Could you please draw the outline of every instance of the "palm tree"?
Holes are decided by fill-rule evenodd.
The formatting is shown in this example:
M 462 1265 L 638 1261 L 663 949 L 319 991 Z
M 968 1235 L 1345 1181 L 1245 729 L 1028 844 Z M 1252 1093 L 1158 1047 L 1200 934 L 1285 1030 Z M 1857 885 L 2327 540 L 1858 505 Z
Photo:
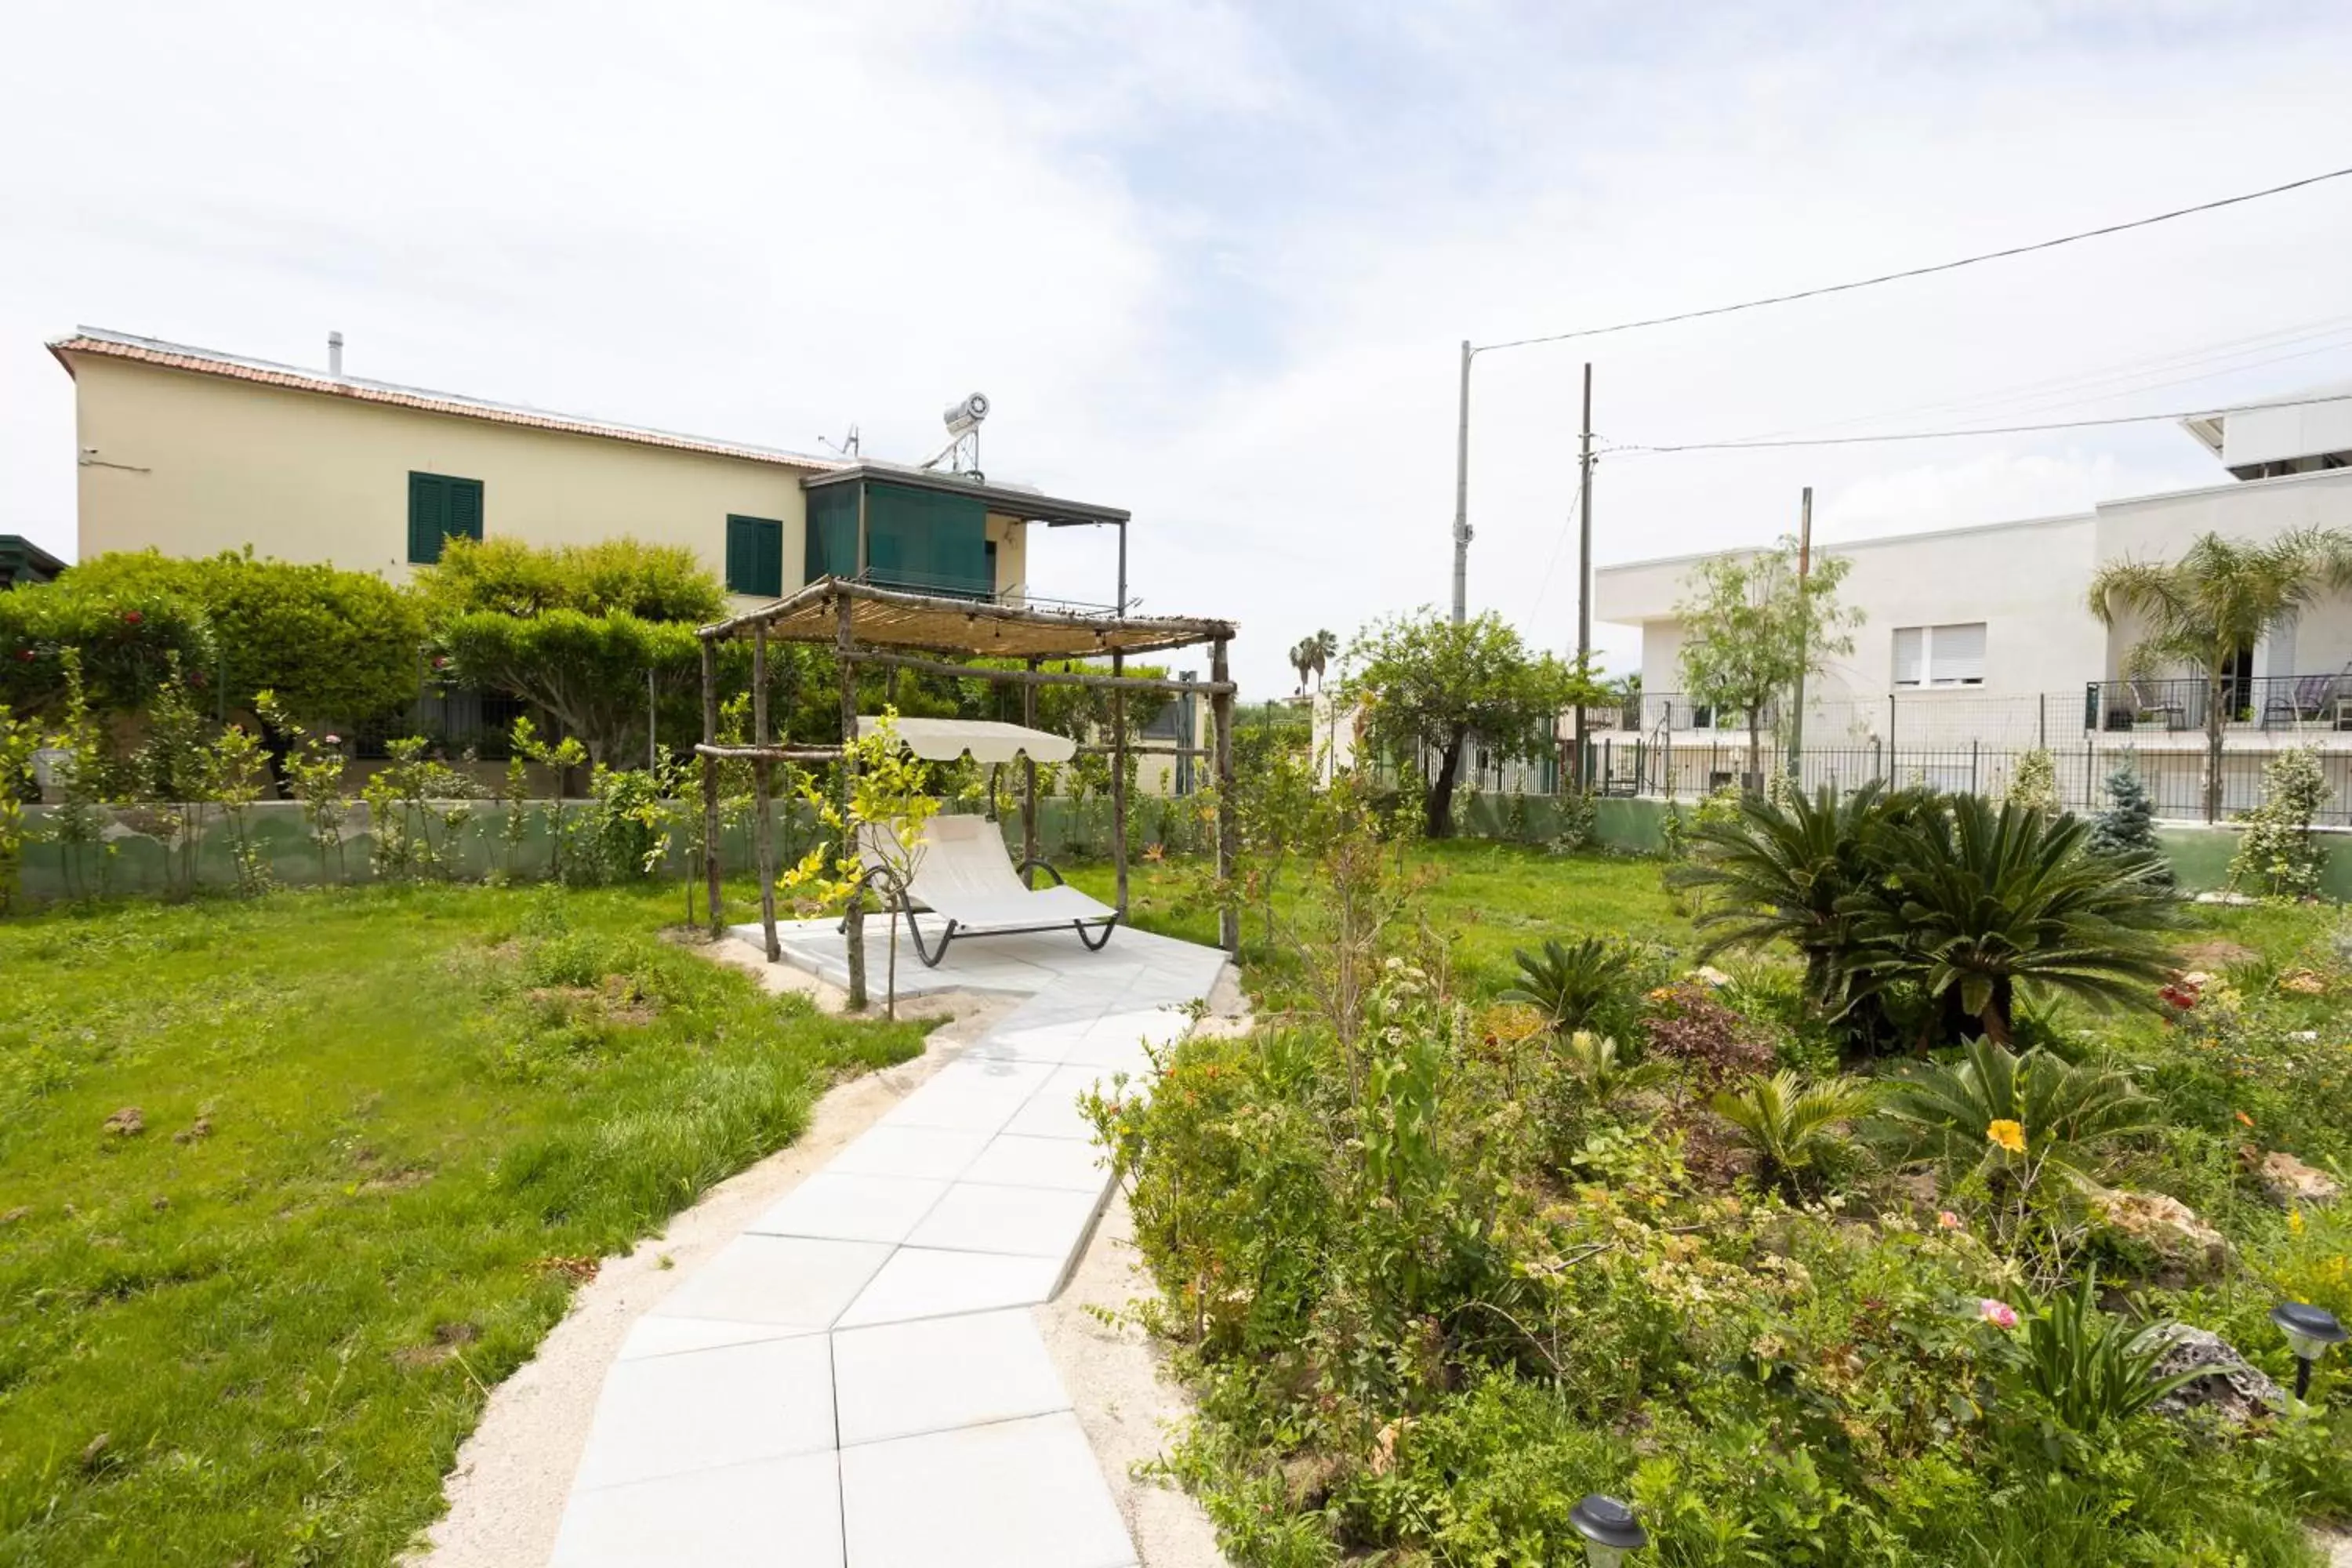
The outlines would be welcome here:
M 1287 659 L 1298 677 L 1297 694 L 1302 697 L 1306 694 L 1307 678 L 1315 664 L 1314 646 L 1311 637 L 1294 645 L 1287 654 Z
M 2089 609 L 2107 628 L 2126 618 L 2137 626 L 2138 635 L 2122 667 L 2126 678 L 2142 679 L 2167 666 L 2189 665 L 2206 680 L 2204 712 L 2208 758 L 2205 800 L 2206 821 L 2219 821 L 2222 806 L 2223 676 L 2234 662 L 2321 594 L 2352 588 L 2352 533 L 2316 527 L 2289 532 L 2265 542 L 2230 540 L 2210 531 L 2195 540 L 2177 562 L 2116 561 L 2101 569 L 2089 590 Z
M 1336 635 L 1328 629 L 1318 629 L 1308 640 L 1312 649 L 1312 670 L 1316 679 L 1318 691 L 1321 689 L 1328 660 L 1337 657 L 1339 646 Z
M 2157 1006 L 2157 989 L 2173 971 L 2173 956 L 2158 933 L 2180 923 L 2172 898 L 2149 876 L 2153 862 L 2122 863 L 2089 849 L 2090 825 L 2010 802 L 1996 809 L 1979 795 L 1959 795 L 1915 813 L 1879 842 L 1883 876 L 1837 902 L 1837 913 L 1851 919 L 1852 952 L 1840 964 L 1865 987 L 1907 983 L 1941 1005 L 1947 1033 L 1981 1034 L 2004 1046 L 2010 1041 L 2019 986 L 2069 994 L 2102 1006 Z

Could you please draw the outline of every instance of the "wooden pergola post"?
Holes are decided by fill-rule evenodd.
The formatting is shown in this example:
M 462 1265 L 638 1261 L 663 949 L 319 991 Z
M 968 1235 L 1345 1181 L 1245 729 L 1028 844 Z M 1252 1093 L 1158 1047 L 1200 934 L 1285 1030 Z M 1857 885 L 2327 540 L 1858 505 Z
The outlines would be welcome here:
M 772 763 L 764 752 L 771 744 L 768 680 L 768 630 L 764 622 L 754 626 L 752 689 L 754 745 L 763 751 L 754 761 L 755 799 L 754 833 L 764 952 L 771 963 L 781 960 L 781 948 L 776 927 L 774 884 L 775 868 L 772 797 Z
M 721 847 L 719 759 L 706 750 L 701 757 L 704 827 L 704 868 L 709 935 L 715 940 L 724 933 L 721 908 Z M 699 638 L 702 684 L 702 725 L 705 748 L 717 745 L 719 705 L 718 693 L 716 648 L 712 638 Z
M 1029 884 L 1029 864 L 1038 859 L 1038 775 L 1036 761 L 1024 751 L 1024 788 L 1022 807 L 1023 865 L 1022 879 L 1024 886 Z M 1037 684 L 1033 680 L 1023 684 L 1021 690 L 1023 724 L 1024 728 L 1035 729 Z M 1033 676 L 1037 672 L 1041 660 L 1032 656 L 1025 660 L 1026 672 Z
M 1234 780 L 1233 734 L 1234 701 L 1228 672 L 1228 639 L 1221 637 L 1213 640 L 1211 666 L 1213 721 L 1215 729 L 1214 766 L 1219 795 L 1215 862 L 1220 899 L 1220 944 L 1229 954 L 1238 954 L 1240 929 L 1239 911 L 1231 882 L 1237 847 L 1237 821 L 1233 792 Z
M 1116 891 L 1115 907 L 1124 919 L 1129 904 L 1126 689 L 1114 686 L 1111 696 L 1111 723 L 1113 731 L 1111 794 L 1113 813 L 1112 848 Z M 1115 648 L 1110 656 L 1113 679 L 1124 678 L 1124 652 Z
M 843 742 L 838 784 L 838 803 L 843 824 L 839 859 L 854 868 L 862 866 L 851 811 L 856 767 L 855 745 L 857 740 L 856 646 L 854 629 L 854 598 L 837 586 L 836 656 L 839 668 Z M 863 940 L 863 883 L 853 889 L 845 919 L 845 953 L 848 984 L 847 1008 L 856 1012 L 868 1005 Z

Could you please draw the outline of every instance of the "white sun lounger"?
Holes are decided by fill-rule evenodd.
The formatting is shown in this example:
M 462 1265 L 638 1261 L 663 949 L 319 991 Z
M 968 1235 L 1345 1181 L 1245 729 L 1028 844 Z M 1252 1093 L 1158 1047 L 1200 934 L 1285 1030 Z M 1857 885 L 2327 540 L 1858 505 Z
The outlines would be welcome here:
M 896 907 L 893 918 L 901 913 L 925 965 L 937 967 L 956 937 L 1050 931 L 1070 926 L 1090 952 L 1106 946 L 1119 912 L 1066 884 L 1052 865 L 1039 860 L 1015 868 L 997 822 L 978 816 L 936 816 L 926 821 L 910 885 L 900 886 L 896 873 L 865 837 L 861 839 L 866 880 L 884 889 Z M 945 921 L 935 948 L 927 948 L 917 913 L 935 914 Z M 1023 874 L 1034 866 L 1054 877 L 1054 886 L 1034 889 L 1024 884 Z

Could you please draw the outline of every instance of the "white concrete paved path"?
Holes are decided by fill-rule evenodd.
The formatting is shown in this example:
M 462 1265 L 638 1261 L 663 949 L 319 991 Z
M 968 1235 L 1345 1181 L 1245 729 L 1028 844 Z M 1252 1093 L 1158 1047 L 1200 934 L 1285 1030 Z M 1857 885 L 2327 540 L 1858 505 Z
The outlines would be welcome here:
M 1138 1556 L 1027 1309 L 1058 1291 L 1109 1191 L 1076 1097 L 1117 1072 L 1144 1073 L 1145 1047 L 1181 1033 L 1186 1005 L 1207 996 L 1224 965 L 1221 952 L 1122 928 L 1101 953 L 1086 953 L 1073 931 L 958 942 L 940 971 L 923 970 L 902 942 L 899 994 L 954 987 L 1026 993 L 1027 999 L 671 1291 L 633 1328 L 604 1383 L 553 1558 L 559 1568 L 658 1564 L 697 1568 L 1127 1568 Z M 786 961 L 839 983 L 846 977 L 831 921 L 784 924 Z M 879 921 L 868 926 L 869 967 L 879 993 Z

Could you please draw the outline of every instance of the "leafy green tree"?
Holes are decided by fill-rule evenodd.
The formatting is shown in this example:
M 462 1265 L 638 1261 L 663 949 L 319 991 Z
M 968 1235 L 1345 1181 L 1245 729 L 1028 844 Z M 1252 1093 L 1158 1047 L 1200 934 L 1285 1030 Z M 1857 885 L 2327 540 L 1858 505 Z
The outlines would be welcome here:
M 1517 759 L 1543 755 L 1553 748 L 1557 717 L 1569 705 L 1597 700 L 1601 689 L 1588 670 L 1573 668 L 1553 655 L 1531 653 L 1517 630 L 1490 611 L 1457 625 L 1426 607 L 1414 614 L 1374 623 L 1359 634 L 1348 655 L 1353 668 L 1345 689 L 1362 708 L 1370 749 L 1417 773 L 1423 757 L 1435 754 L 1439 771 L 1427 796 L 1426 835 L 1439 838 L 1452 832 L 1452 805 L 1466 743 L 1475 736 L 1491 752 Z
M 2223 732 L 2228 706 L 2224 676 L 2238 658 L 2324 594 L 2352 589 L 2352 531 L 2309 527 L 2262 542 L 2228 539 L 2215 533 L 2201 534 L 2174 563 L 2116 561 L 2099 570 L 2089 590 L 2089 609 L 2105 627 L 2125 626 L 2133 636 L 2122 669 L 2134 679 L 2182 665 L 2195 669 L 2205 682 L 2204 723 L 2207 745 L 2205 820 L 2216 823 L 2221 814 Z
M 1836 594 L 1852 563 L 1843 557 L 1815 553 L 1801 584 L 1796 541 L 1785 537 L 1775 548 L 1748 554 L 1710 556 L 1696 567 L 1690 595 L 1675 606 L 1684 634 L 1680 661 L 1685 695 L 1691 703 L 1745 714 L 1748 740 L 1747 773 L 1751 781 L 1762 778 L 1761 730 L 1763 715 L 1772 702 L 1791 692 L 1801 678 L 1820 672 L 1827 657 L 1852 652 L 1851 627 L 1861 623 L 1862 612 L 1840 607 Z
M 212 625 L 201 607 L 183 595 L 156 583 L 83 583 L 77 566 L 51 584 L 26 585 L 0 595 L 0 703 L 21 716 L 41 716 L 64 707 L 75 679 L 68 675 L 68 652 L 78 666 L 81 699 L 95 711 L 131 711 L 145 706 L 175 668 L 201 673 L 214 669 L 215 647 Z
M 424 620 L 414 596 L 371 574 L 264 559 L 232 551 L 200 559 L 172 558 L 153 551 L 102 554 L 71 569 L 65 578 L 84 592 L 123 600 L 146 595 L 175 598 L 199 610 L 210 626 L 215 645 L 208 659 L 182 654 L 190 675 L 222 682 L 211 694 L 215 707 L 254 712 L 258 693 L 272 691 L 282 712 L 301 723 L 357 723 L 404 710 L 418 692 Z M 282 751 L 284 731 L 265 737 Z
M 725 603 L 722 586 L 687 546 L 654 544 L 625 536 L 588 544 L 535 545 L 510 538 L 448 540 L 439 563 L 417 573 L 416 589 L 429 618 L 436 621 L 483 610 L 526 619 L 563 608 L 592 616 L 625 614 L 644 620 L 705 624 L 722 617 Z
M 449 675 L 475 688 L 513 693 L 534 705 L 567 735 L 580 740 L 592 762 L 623 764 L 646 755 L 651 708 L 684 701 L 699 686 L 699 649 L 694 628 L 720 616 L 723 599 L 719 584 L 686 549 L 619 539 L 585 546 L 535 547 L 512 541 L 448 541 L 439 564 L 419 571 L 418 591 Z
M 2313 819 L 2332 795 L 2316 747 L 2302 746 L 2280 752 L 2264 765 L 2263 802 L 2242 818 L 2242 832 L 2230 868 L 2230 884 L 2275 897 L 2309 898 L 2318 896 L 2326 858 L 2313 834 Z

